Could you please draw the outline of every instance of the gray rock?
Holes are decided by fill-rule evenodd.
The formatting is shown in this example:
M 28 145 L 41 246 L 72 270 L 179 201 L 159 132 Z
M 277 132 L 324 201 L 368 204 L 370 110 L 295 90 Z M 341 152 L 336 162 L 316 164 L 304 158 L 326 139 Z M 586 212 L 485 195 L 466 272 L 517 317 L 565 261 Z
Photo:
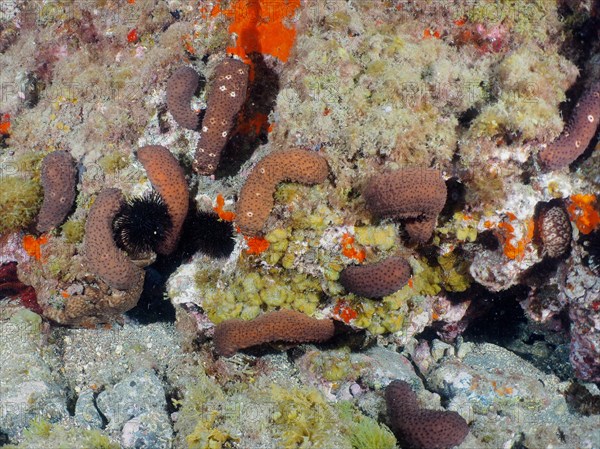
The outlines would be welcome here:
M 93 390 L 86 390 L 80 394 L 75 405 L 75 421 L 87 428 L 102 428 L 103 421 L 95 403 L 94 394 Z
M 123 447 L 139 449 L 170 448 L 173 437 L 173 432 L 168 419 L 165 414 L 161 412 L 152 411 L 135 417 L 125 423 L 122 430 L 122 438 L 121 440 Z
M 172 431 L 169 418 L 167 413 L 165 393 L 162 384 L 153 371 L 144 368 L 136 371 L 98 396 L 97 401 L 98 408 L 108 420 L 108 430 L 122 430 L 122 440 L 132 445 L 124 447 L 149 448 L 169 448 L 172 440 Z
M 431 352 L 434 361 L 438 361 L 445 356 L 454 355 L 454 347 L 438 339 L 434 339 L 432 343 Z
M 23 310 L 18 312 L 8 321 L 0 322 L 0 431 L 6 434 L 12 439 L 16 439 L 23 429 L 28 426 L 31 420 L 42 417 L 49 422 L 56 422 L 68 416 L 66 401 L 66 395 L 61 386 L 59 378 L 50 367 L 56 362 L 49 359 L 55 356 L 44 349 L 40 332 L 41 326 L 41 318 L 33 312 Z
M 363 380 L 366 385 L 379 389 L 384 387 L 395 379 L 400 379 L 422 388 L 422 383 L 414 370 L 413 366 L 409 360 L 398 352 L 392 351 L 378 346 L 374 346 L 364 353 L 371 366 L 371 370 L 365 374 Z
M 545 374 L 528 362 L 507 350 L 492 344 L 477 344 L 461 359 L 454 357 L 446 357 L 426 375 L 427 386 L 441 395 L 451 399 L 448 408 L 459 412 L 471 425 L 473 436 L 479 441 L 475 444 L 472 439 L 469 444 L 484 448 L 511 447 L 517 443 L 530 449 L 553 447 L 558 448 L 584 447 L 591 448 L 600 442 L 600 422 L 597 416 L 583 416 L 570 409 L 563 394 L 566 384 L 560 382 L 556 376 Z

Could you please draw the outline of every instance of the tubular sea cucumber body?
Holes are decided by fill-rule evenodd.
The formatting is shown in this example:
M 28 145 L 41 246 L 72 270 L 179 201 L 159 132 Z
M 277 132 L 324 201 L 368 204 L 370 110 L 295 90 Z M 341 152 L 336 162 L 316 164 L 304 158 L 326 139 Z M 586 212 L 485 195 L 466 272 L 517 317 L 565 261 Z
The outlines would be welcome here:
M 215 329 L 214 338 L 215 349 L 219 355 L 228 357 L 242 349 L 270 342 L 282 341 L 295 343 L 327 341 L 334 335 L 334 325 L 331 319 L 315 319 L 296 311 L 288 310 L 280 310 L 267 313 L 249 321 L 245 321 L 237 319 L 227 320 L 217 325 Z
M 202 122 L 201 137 L 196 150 L 194 168 L 197 173 L 204 175 L 211 175 L 217 168 L 221 152 L 229 139 L 229 134 L 235 122 L 235 118 L 245 101 L 248 82 L 249 66 L 238 60 L 231 58 L 227 58 L 217 66 L 208 96 L 206 113 Z
M 468 424 L 457 412 L 425 409 L 419 407 L 416 395 L 407 382 L 394 379 L 385 389 L 385 396 L 390 425 L 394 433 L 406 443 L 407 447 L 415 449 L 448 449 L 461 444 L 470 431 Z
M 598 122 L 600 119 L 600 81 L 596 81 L 583 95 L 573 111 L 573 115 L 568 125 L 558 139 L 551 143 L 539 153 L 539 157 L 544 167 L 550 170 L 554 170 L 568 165 L 577 159 L 585 150 L 594 136 L 598 127 Z
M 255 236 L 261 232 L 274 204 L 273 195 L 276 187 L 280 182 L 287 181 L 297 182 L 310 185 L 323 182 L 327 178 L 329 170 L 326 160 L 316 152 L 300 149 L 292 149 L 269 154 L 259 162 L 253 168 L 240 192 L 240 196 L 236 208 L 236 222 L 243 234 L 249 236 Z
M 110 188 L 101 191 L 90 210 L 85 227 L 84 250 L 89 269 L 113 288 L 119 290 L 127 290 L 134 287 L 143 275 L 144 271 L 133 263 L 122 250 L 117 247 L 114 241 L 112 224 L 115 216 L 121 207 L 123 199 L 120 189 Z
M 38 216 L 37 230 L 41 232 L 45 232 L 62 223 L 69 212 L 72 208 L 76 195 L 77 173 L 74 160 L 68 152 L 62 150 L 53 152 L 45 156 L 42 163 L 42 183 L 44 191 L 44 198 L 42 206 Z
M 199 116 L 191 109 L 190 104 L 191 99 L 198 85 L 199 77 L 198 73 L 192 68 L 187 66 L 180 68 L 173 73 L 167 82 L 167 108 L 177 123 L 183 127 L 192 130 L 196 130 L 198 126 Z
M 431 236 L 438 215 L 443 208 L 446 200 L 447 190 L 445 183 L 439 171 L 434 169 L 420 168 L 407 168 L 374 176 L 368 183 L 364 193 L 365 202 L 370 211 L 377 216 L 410 219 L 407 223 L 406 228 L 412 239 L 421 243 L 427 241 Z
M 390 257 L 379 262 L 372 264 L 360 266 L 350 266 L 345 268 L 340 275 L 340 281 L 346 290 L 361 296 L 372 298 L 377 298 L 389 295 L 403 287 L 411 276 L 411 268 L 404 258 L 400 257 Z
M 158 245 L 157 250 L 160 254 L 167 255 L 173 252 L 177 246 L 182 226 L 187 215 L 189 204 L 189 192 L 183 169 L 177 160 L 168 149 L 162 146 L 155 145 L 142 147 L 137 152 L 137 157 L 145 168 L 150 181 L 166 203 L 173 224 L 173 228 L 165 240 Z

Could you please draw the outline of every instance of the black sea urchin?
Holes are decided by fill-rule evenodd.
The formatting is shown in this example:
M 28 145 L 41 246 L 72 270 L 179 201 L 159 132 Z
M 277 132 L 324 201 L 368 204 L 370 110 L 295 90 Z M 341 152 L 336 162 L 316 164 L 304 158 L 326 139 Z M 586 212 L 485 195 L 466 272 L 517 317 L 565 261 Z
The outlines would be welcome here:
M 129 199 L 122 207 L 115 219 L 113 224 L 116 244 L 135 256 L 155 249 L 156 245 L 163 241 L 171 231 L 173 227 L 172 221 L 166 204 L 160 195 L 156 191 L 152 190 L 142 196 Z
M 191 210 L 188 215 L 184 224 L 182 238 L 184 255 L 188 257 L 199 251 L 211 257 L 216 258 L 227 257 L 233 250 L 235 242 L 234 239 L 234 231 L 232 223 L 220 220 L 216 214 L 202 211 Z

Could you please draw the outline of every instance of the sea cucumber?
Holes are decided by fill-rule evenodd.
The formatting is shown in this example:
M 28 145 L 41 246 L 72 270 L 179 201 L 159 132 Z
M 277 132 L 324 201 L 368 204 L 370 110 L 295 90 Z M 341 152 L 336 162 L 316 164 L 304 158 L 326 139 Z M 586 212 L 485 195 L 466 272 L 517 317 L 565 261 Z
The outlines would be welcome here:
M 537 220 L 538 232 L 542 245 L 543 253 L 552 258 L 556 258 L 562 256 L 570 247 L 572 233 L 572 229 L 568 214 L 563 207 L 557 205 L 541 211 Z
M 462 443 L 470 430 L 466 421 L 456 411 L 444 411 L 425 409 L 420 408 L 415 394 L 408 383 L 400 380 L 393 380 L 385 390 L 385 396 L 390 424 L 392 430 L 406 447 L 414 449 L 449 449 Z
M 218 166 L 221 152 L 229 139 L 229 134 L 235 122 L 235 118 L 245 101 L 247 92 L 249 66 L 237 59 L 227 58 L 216 67 L 210 90 L 207 96 L 207 108 L 201 127 L 201 137 L 195 153 L 194 169 L 198 174 L 207 175 L 214 173 Z
M 331 319 L 316 319 L 299 312 L 291 310 L 280 310 L 273 312 L 266 313 L 250 321 L 245 321 L 237 319 L 226 320 L 215 327 L 214 338 L 215 349 L 219 355 L 229 357 L 241 349 L 247 348 L 261 344 L 271 342 L 282 341 L 295 343 L 312 342 L 321 342 L 330 339 L 334 333 L 334 325 Z
M 297 182 L 310 185 L 323 182 L 327 178 L 329 171 L 328 164 L 324 157 L 312 151 L 300 149 L 290 149 L 269 154 L 259 162 L 253 168 L 240 192 L 239 199 L 236 208 L 236 223 L 244 235 L 255 236 L 261 232 L 274 204 L 273 195 L 276 187 L 280 182 L 287 181 Z
M 149 180 L 166 203 L 172 222 L 172 228 L 164 240 L 157 245 L 156 249 L 159 254 L 167 255 L 173 252 L 177 246 L 182 226 L 188 212 L 189 202 L 189 192 L 183 169 L 177 160 L 168 149 L 162 146 L 155 145 L 140 148 L 136 155 L 146 170 Z
M 439 171 L 434 169 L 418 168 L 407 168 L 376 175 L 370 179 L 363 193 L 367 207 L 375 216 L 407 219 L 406 229 L 413 241 L 424 244 L 431 236 L 438 215 L 443 208 L 446 200 L 447 190 L 445 183 Z
M 91 208 L 85 225 L 84 248 L 85 257 L 90 270 L 97 275 L 111 287 L 118 290 L 127 290 L 134 287 L 144 275 L 144 271 L 133 263 L 122 250 L 117 247 L 113 238 L 113 229 L 112 224 L 115 216 L 121 207 L 123 199 L 120 189 L 110 188 L 101 191 Z
M 340 274 L 340 281 L 346 290 L 355 294 L 369 298 L 378 298 L 389 295 L 400 289 L 409 279 L 411 275 L 411 268 L 407 261 L 401 257 L 397 256 L 387 258 L 379 262 L 367 265 L 357 266 L 347 266 Z
M 190 108 L 190 102 L 198 85 L 199 79 L 199 75 L 193 68 L 185 66 L 180 68 L 173 73 L 167 82 L 167 108 L 177 123 L 183 127 L 192 130 L 196 130 L 198 126 L 199 118 L 198 114 Z
M 70 154 L 66 151 L 60 150 L 51 153 L 45 156 L 42 163 L 42 182 L 44 193 L 44 200 L 38 216 L 37 230 L 43 233 L 48 231 L 63 222 L 65 218 L 72 208 L 76 195 L 77 173 L 74 160 Z
M 575 107 L 570 121 L 562 134 L 539 153 L 539 157 L 541 162 L 544 167 L 550 170 L 554 170 L 568 165 L 574 161 L 585 151 L 595 134 L 598 127 L 598 122 L 600 118 L 600 81 L 596 81 L 591 86 L 583 95 Z

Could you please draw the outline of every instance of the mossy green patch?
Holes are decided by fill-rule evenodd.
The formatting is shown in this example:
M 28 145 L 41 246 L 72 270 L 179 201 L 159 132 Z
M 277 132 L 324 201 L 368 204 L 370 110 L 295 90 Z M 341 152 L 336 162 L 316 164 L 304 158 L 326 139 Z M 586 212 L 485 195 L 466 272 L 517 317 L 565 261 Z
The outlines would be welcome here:
M 193 384 L 189 386 L 182 401 L 175 401 L 174 405 L 180 405 L 179 416 L 175 426 L 179 439 L 184 439 L 186 446 L 192 449 L 219 449 L 224 448 L 226 443 L 232 439 L 228 434 L 219 427 L 225 419 L 225 415 L 216 410 L 226 402 L 226 396 L 220 387 L 202 372 L 199 373 Z
M 355 227 L 355 231 L 356 241 L 360 244 L 375 247 L 380 250 L 385 251 L 392 250 L 396 242 L 397 236 L 397 230 L 395 226 L 391 225 L 385 225 L 383 226 L 369 226 Z
M 33 179 L 26 179 L 15 176 L 0 177 L 0 234 L 12 230 L 22 228 L 29 225 L 38 213 L 43 197 L 41 185 Z
M 121 447 L 118 443 L 114 442 L 105 434 L 102 431 L 94 429 L 85 429 L 70 427 L 60 424 L 54 424 L 42 418 L 32 420 L 29 426 L 23 433 L 23 439 L 19 445 L 7 445 L 3 448 L 10 449 L 43 449 L 47 448 L 66 449 L 76 448 L 95 449 L 118 449 Z
M 113 151 L 100 158 L 99 163 L 105 173 L 109 174 L 113 174 L 118 172 L 124 169 L 129 166 L 130 162 L 128 157 L 118 151 Z
M 548 28 L 554 21 L 549 20 L 549 16 L 556 15 L 555 11 L 557 4 L 555 0 L 535 0 L 525 3 L 518 0 L 487 0 L 468 4 L 462 11 L 471 22 L 478 23 L 483 23 L 489 26 L 503 26 L 519 35 L 522 40 L 526 41 L 532 39 L 543 39 L 547 36 Z
M 361 372 L 367 365 L 363 363 L 359 363 L 352 360 L 351 353 L 348 348 L 343 348 L 339 350 L 324 351 L 314 351 L 307 354 L 307 358 L 310 371 L 316 375 L 325 379 L 330 382 L 334 383 L 344 381 L 356 380 L 360 376 Z
M 262 438 L 272 442 L 276 440 L 278 448 L 287 449 L 318 449 L 323 448 L 352 449 L 349 432 L 344 431 L 344 425 L 336 410 L 317 389 L 287 384 L 282 385 L 264 377 L 253 379 L 255 383 L 240 382 L 229 383 L 226 389 L 219 386 L 204 374 L 200 373 L 197 380 L 189 387 L 181 401 L 176 401 L 175 405 L 180 405 L 178 418 L 175 424 L 177 438 L 188 447 L 196 449 L 221 449 L 238 447 L 240 442 Z
M 85 229 L 85 220 L 69 220 L 63 224 L 61 228 L 62 234 L 67 242 L 74 244 L 79 243 L 83 240 Z
M 384 425 L 369 417 L 364 415 L 349 401 L 342 401 L 335 405 L 345 426 L 353 449 L 395 449 L 397 441 L 392 432 Z
M 312 448 L 321 448 L 334 447 L 340 449 L 351 449 L 350 443 L 339 431 L 340 420 L 334 410 L 326 401 L 322 394 L 317 389 L 306 387 L 300 387 L 284 388 L 275 384 L 271 388 L 271 397 L 275 404 L 275 411 L 272 416 L 272 420 L 280 437 L 280 444 L 283 449 Z

